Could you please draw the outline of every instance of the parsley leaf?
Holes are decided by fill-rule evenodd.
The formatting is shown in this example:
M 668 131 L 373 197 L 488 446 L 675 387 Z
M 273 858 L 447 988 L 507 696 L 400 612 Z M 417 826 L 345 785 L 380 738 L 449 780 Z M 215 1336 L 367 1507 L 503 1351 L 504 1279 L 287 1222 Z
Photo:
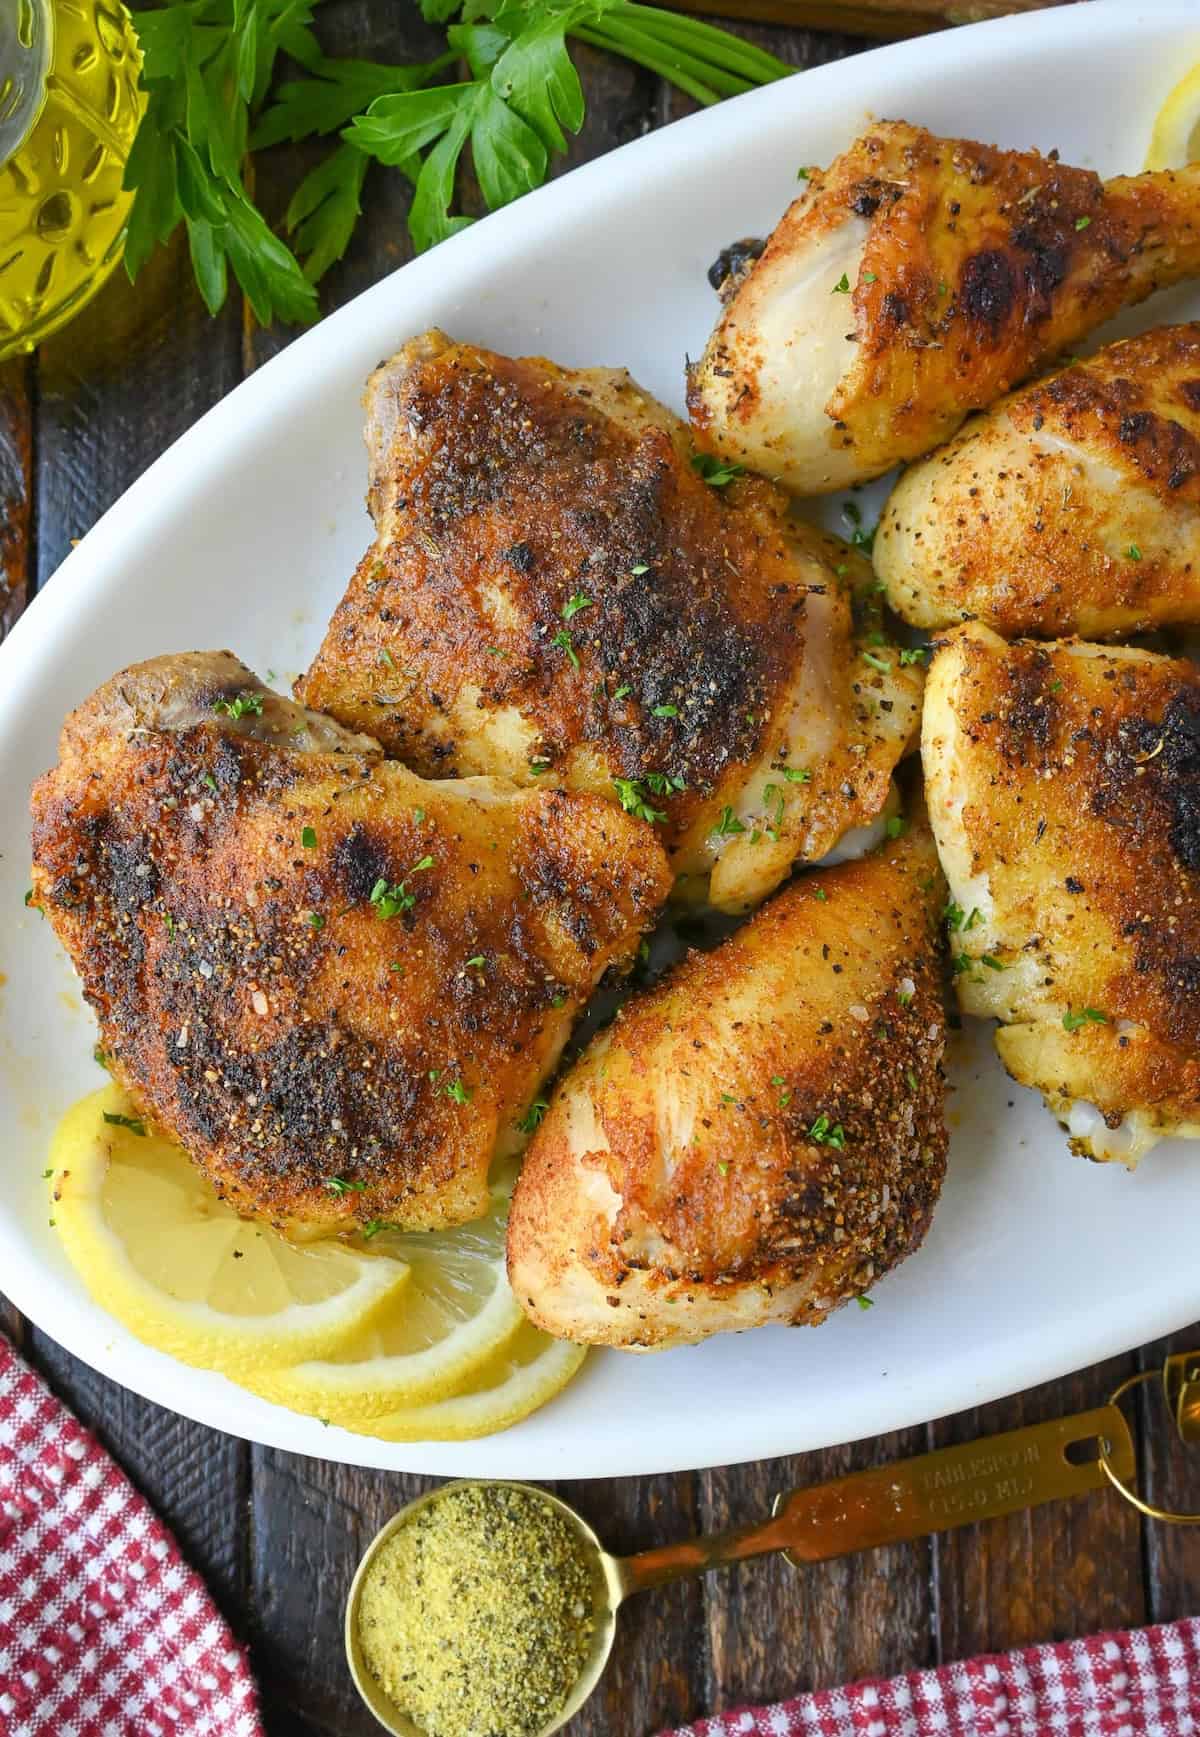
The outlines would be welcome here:
M 737 478 L 745 474 L 745 468 L 742 464 L 720 459 L 716 455 L 705 452 L 694 452 L 691 458 L 691 464 L 701 478 L 713 488 L 721 489 Z
M 232 700 L 221 699 L 214 702 L 212 708 L 214 713 L 227 715 L 236 721 L 248 714 L 262 717 L 264 706 L 262 694 L 243 690 Z
M 710 836 L 721 837 L 745 833 L 747 829 L 743 823 L 737 818 L 731 806 L 725 805 L 722 810 L 720 818 L 716 825 L 712 828 Z
M 663 811 L 658 811 L 647 802 L 642 780 L 635 779 L 614 778 L 613 783 L 619 800 L 624 810 L 636 817 L 652 823 L 666 821 L 668 815 Z
M 522 1132 L 533 1133 L 539 1126 L 549 1106 L 547 1101 L 538 1099 L 533 1102 L 523 1116 L 517 1121 L 516 1126 Z
M 567 655 L 573 668 L 577 671 L 580 667 L 580 660 L 574 648 L 573 637 L 567 629 L 563 627 L 550 640 L 551 645 L 564 651 Z
M 122 1114 L 103 1111 L 103 1120 L 107 1124 L 127 1129 L 135 1135 L 145 1137 L 147 1132 L 144 1122 L 141 1118 L 127 1116 Z
M 1085 1007 L 1077 1014 L 1069 1009 L 1064 1013 L 1062 1022 L 1065 1030 L 1071 1033 L 1087 1024 L 1109 1024 L 1110 1020 L 1108 1015 L 1096 1009 L 1089 1007 Z
M 408 230 L 420 251 L 460 231 L 471 219 L 452 213 L 458 163 L 466 148 L 486 207 L 494 210 L 539 185 L 584 119 L 584 96 L 566 41 L 570 37 L 627 58 L 674 83 L 703 105 L 782 77 L 793 71 L 777 57 L 701 20 L 622 0 L 420 0 L 427 21 L 447 26 L 447 52 L 428 62 L 404 66 L 323 56 L 309 23 L 318 0 L 171 0 L 138 13 L 145 109 L 127 166 L 126 183 L 134 192 L 124 256 L 132 278 L 157 246 L 185 223 L 196 281 L 212 313 L 224 305 L 231 270 L 260 322 L 313 320 L 318 310 L 313 285 L 347 247 L 358 215 L 367 159 L 398 167 L 414 184 Z M 285 219 L 296 253 L 276 236 L 251 199 L 244 176 L 250 150 L 341 132 L 341 143 L 306 177 L 294 194 Z M 272 89 L 280 53 L 299 63 L 304 75 Z M 464 60 L 470 76 L 435 85 L 432 80 Z

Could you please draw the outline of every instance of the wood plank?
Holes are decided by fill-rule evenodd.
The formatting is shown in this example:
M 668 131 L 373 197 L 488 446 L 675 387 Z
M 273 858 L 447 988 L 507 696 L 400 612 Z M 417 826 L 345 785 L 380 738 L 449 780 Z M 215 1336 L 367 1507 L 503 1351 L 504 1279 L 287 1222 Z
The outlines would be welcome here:
M 935 1564 L 939 1618 L 939 1657 L 941 1661 L 1144 1622 L 1146 1614 L 1138 1514 L 1108 1490 L 943 1534 L 935 1543 Z M 1128 1355 L 1018 1396 L 943 1420 L 932 1426 L 933 1446 L 947 1445 L 1104 1404 L 1119 1381 L 1135 1367 Z
M 236 310 L 228 309 L 218 321 L 210 320 L 195 290 L 186 246 L 178 234 L 171 246 L 154 254 L 133 286 L 120 270 L 67 328 L 47 339 L 38 352 L 38 397 L 34 462 L 38 521 L 36 583 L 42 585 L 64 558 L 70 547 L 165 448 L 238 381 L 240 374 Z
M 932 1546 L 925 1540 L 795 1570 L 782 1558 L 761 1559 L 708 1578 L 706 1583 L 711 1662 L 707 1701 L 714 1710 L 745 1702 L 782 1698 L 804 1689 L 835 1686 L 865 1675 L 886 1675 L 934 1661 L 935 1629 L 929 1591 Z M 769 1516 L 775 1494 L 925 1450 L 925 1432 L 920 1429 L 840 1448 L 700 1474 L 702 1523 L 705 1531 L 744 1525 Z
M 16 358 L 0 365 L 0 640 L 6 634 L 27 602 L 31 566 L 33 406 L 34 368 L 29 358 Z
M 1140 1492 L 1146 1500 L 1163 1509 L 1200 1513 L 1200 1446 L 1184 1447 L 1176 1435 L 1159 1390 L 1147 1384 L 1139 1395 L 1142 1470 Z M 1147 1578 L 1148 1618 L 1163 1623 L 1200 1612 L 1200 1546 L 1196 1530 L 1145 1520 L 1143 1524 Z M 1138 1354 L 1138 1366 L 1145 1370 L 1158 1369 L 1167 1355 L 1194 1350 L 1200 1363 L 1200 1324 L 1143 1348 Z
M 253 1451 L 250 1538 L 251 1613 L 250 1634 L 254 1664 L 277 1731 L 291 1733 L 302 1719 L 306 1731 L 340 1737 L 364 1737 L 379 1729 L 353 1687 L 346 1664 L 342 1636 L 345 1600 L 360 1557 L 377 1530 L 400 1506 L 434 1486 L 436 1480 L 375 1472 L 258 1447 Z
M 4 1296 L 0 1294 L 0 1332 L 4 1333 L 18 1350 L 25 1353 L 28 1324 L 15 1307 Z
M 589 1703 L 566 1728 L 569 1737 L 638 1737 L 706 1711 L 704 1588 L 699 1581 L 683 1581 L 636 1598 L 622 1610 L 609 1670 Z M 698 1476 L 690 1473 L 643 1478 L 561 1483 L 552 1488 L 581 1512 L 609 1548 L 623 1554 L 694 1534 L 700 1527 Z

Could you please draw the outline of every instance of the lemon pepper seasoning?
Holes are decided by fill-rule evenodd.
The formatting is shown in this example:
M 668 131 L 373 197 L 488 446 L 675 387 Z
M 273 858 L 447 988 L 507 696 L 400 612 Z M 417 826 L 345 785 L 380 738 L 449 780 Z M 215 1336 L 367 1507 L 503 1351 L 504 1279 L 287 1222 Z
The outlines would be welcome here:
M 359 1599 L 358 1626 L 363 1660 L 389 1698 L 431 1737 L 533 1737 L 561 1711 L 589 1656 L 595 1620 L 592 1570 L 572 1529 L 552 1506 L 527 1491 L 487 1485 L 454 1488 L 419 1510 L 384 1543 L 366 1572 Z

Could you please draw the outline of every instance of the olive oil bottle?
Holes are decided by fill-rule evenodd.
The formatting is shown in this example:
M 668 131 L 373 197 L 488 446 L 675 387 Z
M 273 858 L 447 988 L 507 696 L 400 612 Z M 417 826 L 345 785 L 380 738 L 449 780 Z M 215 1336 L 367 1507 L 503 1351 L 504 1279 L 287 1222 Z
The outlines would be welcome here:
M 27 350 L 70 318 L 100 287 L 120 259 L 131 195 L 122 189 L 124 166 L 140 120 L 139 51 L 132 21 L 118 0 L 0 0 L 0 358 Z

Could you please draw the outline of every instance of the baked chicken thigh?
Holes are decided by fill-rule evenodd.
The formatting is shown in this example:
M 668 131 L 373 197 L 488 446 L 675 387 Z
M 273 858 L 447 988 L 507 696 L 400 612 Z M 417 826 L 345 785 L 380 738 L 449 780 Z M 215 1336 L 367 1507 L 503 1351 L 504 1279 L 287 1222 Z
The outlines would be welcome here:
M 726 307 L 690 380 L 689 407 L 702 444 L 776 478 L 801 494 L 823 493 L 871 478 L 948 440 L 969 411 L 987 406 L 1122 308 L 1200 269 L 1200 165 L 1110 180 L 1041 155 L 940 138 L 905 122 L 881 122 L 823 171 L 816 168 L 756 260 L 742 248 L 722 292 Z
M 981 624 L 954 629 L 932 662 L 924 720 L 923 750 L 930 815 L 951 894 L 952 962 L 963 1011 L 1001 1020 L 996 1046 L 1012 1077 L 1039 1090 L 1071 1135 L 1072 1148 L 1088 1157 L 1133 1163 L 1163 1135 L 1200 1134 L 1200 672 L 1190 663 L 1131 648 L 1110 648 L 1077 641 L 1007 644 Z
M 297 691 L 302 700 L 375 737 L 422 775 L 502 774 L 518 782 L 600 792 L 656 826 L 685 885 L 725 910 L 745 910 L 766 896 L 798 860 L 822 858 L 846 832 L 872 822 L 888 799 L 892 768 L 916 735 L 923 671 L 870 644 L 854 623 L 874 578 L 861 556 L 841 542 L 787 518 L 785 497 L 769 483 L 718 469 L 709 482 L 696 473 L 687 427 L 619 370 L 566 371 L 543 359 L 511 359 L 430 333 L 407 344 L 368 384 L 369 501 L 378 531 Z
M 112 678 L 66 720 L 58 765 L 33 788 L 33 896 L 69 952 L 100 1023 L 101 1045 L 113 1071 L 154 1125 L 175 1138 L 238 1209 L 305 1234 L 385 1221 L 413 1229 L 463 1222 L 486 1211 L 488 1167 L 556 1061 L 576 1015 L 608 966 L 629 960 L 670 888 L 665 859 L 653 832 L 595 796 L 521 790 L 491 779 L 428 783 L 382 756 L 377 744 L 274 695 L 229 653 L 157 658 Z
M 901 477 L 884 510 L 874 544 L 874 561 L 893 608 L 912 623 L 937 629 L 972 616 L 1007 636 L 1076 634 L 1101 639 L 1172 623 L 1200 624 L 1200 324 L 1158 329 L 1121 342 L 1011 395 L 989 412 L 970 419 L 949 444 L 913 466 Z
M 526 1156 L 509 1219 L 509 1270 L 514 1292 L 535 1322 L 560 1337 L 630 1349 L 660 1348 L 767 1323 L 814 1324 L 869 1286 L 921 1243 L 940 1189 L 947 1147 L 941 1066 L 944 1038 L 937 923 L 945 892 L 929 832 L 923 824 L 865 859 L 800 876 L 712 953 L 692 953 L 655 988 L 632 999 L 562 1080 Z

